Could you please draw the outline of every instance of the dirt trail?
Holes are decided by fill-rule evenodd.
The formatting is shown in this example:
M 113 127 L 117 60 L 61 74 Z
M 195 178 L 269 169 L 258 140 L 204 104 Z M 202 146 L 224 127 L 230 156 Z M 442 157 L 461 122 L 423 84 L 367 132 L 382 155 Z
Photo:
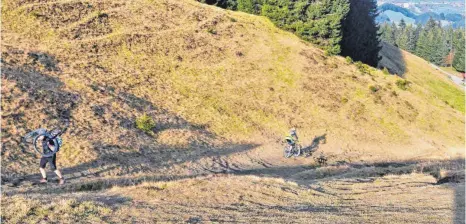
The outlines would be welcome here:
M 248 151 L 241 151 L 223 156 L 220 151 L 211 150 L 208 155 L 197 160 L 187 160 L 168 166 L 161 166 L 153 163 L 153 167 L 133 165 L 125 168 L 126 172 L 116 175 L 109 171 L 121 169 L 121 165 L 117 163 L 99 166 L 86 165 L 70 168 L 66 168 L 62 170 L 67 181 L 66 185 L 59 185 L 55 175 L 49 171 L 50 182 L 46 184 L 39 184 L 40 174 L 27 175 L 2 183 L 3 193 L 7 195 L 55 192 L 71 192 L 97 190 L 101 190 L 116 186 L 127 186 L 136 185 L 146 182 L 168 181 L 194 178 L 204 176 L 232 174 L 233 175 L 252 175 L 262 177 L 269 177 L 280 178 L 293 181 L 303 186 L 309 186 L 316 183 L 325 178 L 352 178 L 356 180 L 366 177 L 383 176 L 389 174 L 408 174 L 418 169 L 429 170 L 423 164 L 414 162 L 386 163 L 367 164 L 338 162 L 322 167 L 318 166 L 315 161 L 318 156 L 318 151 L 312 151 L 312 157 L 307 152 L 299 157 L 294 157 L 287 159 L 283 157 L 280 143 L 266 146 L 260 146 Z
M 103 188 L 118 185 L 127 185 L 139 183 L 148 180 L 167 180 L 215 174 L 223 174 L 227 173 L 244 175 L 249 174 L 254 174 L 266 176 L 276 176 L 286 178 L 309 169 L 310 165 L 313 161 L 312 157 L 304 155 L 287 159 L 283 158 L 280 144 L 263 147 L 262 146 L 249 151 L 242 152 L 226 155 L 222 155 L 214 150 L 207 156 L 196 161 L 191 161 L 181 162 L 172 166 L 162 167 L 155 165 L 148 170 L 141 166 L 133 165 L 129 169 L 138 170 L 144 170 L 144 172 L 129 172 L 122 175 L 106 175 L 110 170 L 120 168 L 118 163 L 100 166 L 82 166 L 70 168 L 66 168 L 62 170 L 67 181 L 66 185 L 60 186 L 56 184 L 57 180 L 55 175 L 48 170 L 49 183 L 45 184 L 39 184 L 40 174 L 36 174 L 23 176 L 10 181 L 5 181 L 2 183 L 3 191 L 7 195 L 45 190 L 47 188 L 55 189 L 59 188 L 66 189 L 75 189 L 79 190 L 82 185 L 100 182 L 105 183 Z M 282 170 L 281 167 L 288 167 Z

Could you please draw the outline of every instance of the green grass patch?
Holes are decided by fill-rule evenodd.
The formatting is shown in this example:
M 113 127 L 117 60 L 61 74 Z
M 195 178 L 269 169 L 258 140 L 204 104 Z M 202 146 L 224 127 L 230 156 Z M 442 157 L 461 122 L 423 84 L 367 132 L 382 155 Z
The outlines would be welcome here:
M 136 119 L 136 127 L 141 130 L 147 133 L 152 133 L 152 129 L 154 129 L 156 125 L 154 120 L 149 116 L 146 114 L 144 114 Z
M 426 84 L 430 91 L 441 100 L 449 105 L 453 108 L 463 113 L 464 115 L 465 111 L 465 106 L 464 101 L 465 97 L 465 93 L 459 89 L 454 87 L 453 85 L 439 80 L 429 80 Z

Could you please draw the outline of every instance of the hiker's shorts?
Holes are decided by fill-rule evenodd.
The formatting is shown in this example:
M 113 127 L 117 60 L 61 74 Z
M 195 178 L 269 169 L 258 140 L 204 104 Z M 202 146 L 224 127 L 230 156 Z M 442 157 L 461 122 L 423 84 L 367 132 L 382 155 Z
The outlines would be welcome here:
M 47 163 L 51 164 L 50 165 L 50 169 L 53 171 L 57 170 L 56 169 L 56 155 L 51 156 L 53 157 L 42 157 L 40 161 L 40 168 L 45 168 Z

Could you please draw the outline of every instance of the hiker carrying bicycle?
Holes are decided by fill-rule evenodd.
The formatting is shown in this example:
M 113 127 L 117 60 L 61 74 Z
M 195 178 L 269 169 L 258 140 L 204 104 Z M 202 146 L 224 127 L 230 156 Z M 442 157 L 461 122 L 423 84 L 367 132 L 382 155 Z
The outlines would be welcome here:
M 51 132 L 49 136 L 45 135 L 39 137 L 39 140 L 42 140 L 42 145 L 43 153 L 40 162 L 40 172 L 43 178 L 39 182 L 44 183 L 48 182 L 45 169 L 47 163 L 49 163 L 51 170 L 55 172 L 55 173 L 59 178 L 59 184 L 61 185 L 65 183 L 65 180 L 61 173 L 57 168 L 56 163 L 57 152 L 58 152 L 62 142 L 61 138 L 59 136 L 62 131 L 56 129 Z
M 42 176 L 40 183 L 47 183 L 47 175 L 45 169 L 48 162 L 50 167 L 50 168 L 59 178 L 59 184 L 61 185 L 65 183 L 65 180 L 60 170 L 58 170 L 56 165 L 57 155 L 56 155 L 60 149 L 63 143 L 61 137 L 67 130 L 71 122 L 66 121 L 66 125 L 64 129 L 54 129 L 49 132 L 44 128 L 40 128 L 28 133 L 23 137 L 23 142 L 32 144 L 34 149 L 37 153 L 41 155 L 40 164 L 39 169 Z

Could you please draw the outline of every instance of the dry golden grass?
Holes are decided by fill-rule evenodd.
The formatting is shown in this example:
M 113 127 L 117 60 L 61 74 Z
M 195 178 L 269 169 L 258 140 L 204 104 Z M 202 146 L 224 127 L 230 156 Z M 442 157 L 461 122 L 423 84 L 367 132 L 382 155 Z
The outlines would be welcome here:
M 433 185 L 436 179 L 419 173 L 399 176 L 391 175 L 381 178 L 338 179 L 322 181 L 308 186 L 300 186 L 295 183 L 275 178 L 262 178 L 254 176 L 238 176 L 224 175 L 169 182 L 148 182 L 134 187 L 115 187 L 104 191 L 57 195 L 61 200 L 52 199 L 47 206 L 39 203 L 44 200 L 49 201 L 51 196 L 32 194 L 29 199 L 17 196 L 4 198 L 8 206 L 3 211 L 2 219 L 6 223 L 46 221 L 53 222 L 78 221 L 82 223 L 105 223 L 202 222 L 224 222 L 247 223 L 255 222 L 296 223 L 461 223 L 461 214 L 464 219 L 464 203 L 460 200 L 464 195 L 464 185 Z

